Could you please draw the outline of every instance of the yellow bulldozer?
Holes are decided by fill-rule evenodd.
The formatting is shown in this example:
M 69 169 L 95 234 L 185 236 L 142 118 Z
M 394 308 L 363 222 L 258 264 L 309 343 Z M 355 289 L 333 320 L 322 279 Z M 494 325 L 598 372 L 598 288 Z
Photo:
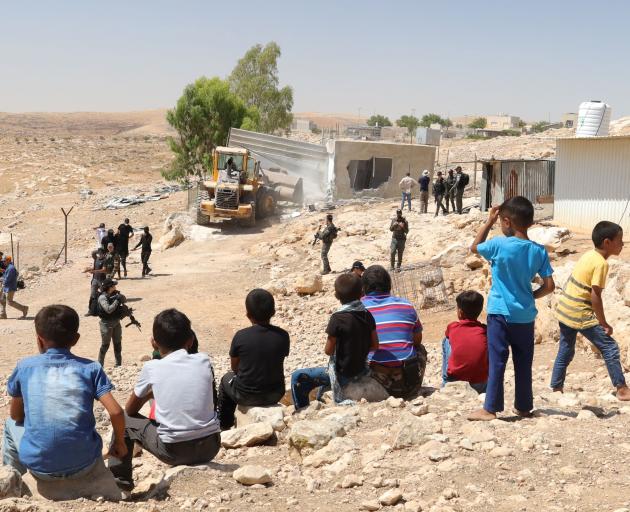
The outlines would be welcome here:
M 275 213 L 278 200 L 302 203 L 302 179 L 292 177 L 282 172 L 263 170 L 260 164 L 247 149 L 238 147 L 216 147 L 213 153 L 213 168 L 211 176 L 200 185 L 199 198 L 197 204 L 197 223 L 204 225 L 223 220 L 234 219 L 244 226 L 255 226 L 256 220 L 271 216 Z

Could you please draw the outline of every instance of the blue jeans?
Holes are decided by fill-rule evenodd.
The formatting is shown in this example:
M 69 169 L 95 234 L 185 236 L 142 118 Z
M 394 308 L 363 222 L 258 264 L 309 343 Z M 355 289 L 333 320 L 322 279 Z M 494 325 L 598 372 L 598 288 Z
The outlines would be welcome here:
M 442 388 L 449 382 L 455 382 L 459 380 L 448 376 L 448 361 L 450 357 L 451 353 L 451 347 L 449 339 L 445 337 L 442 342 Z M 476 391 L 481 394 L 486 392 L 487 382 L 482 382 L 480 383 L 469 383 L 472 388 Z
M 554 365 L 551 380 L 551 388 L 563 388 L 567 369 L 575 354 L 575 348 L 577 333 L 581 333 L 586 338 L 600 351 L 604 359 L 612 384 L 617 388 L 624 386 L 626 383 L 622 367 L 620 361 L 620 352 L 618 344 L 611 336 L 607 335 L 604 329 L 600 324 L 589 328 L 580 330 L 572 328 L 560 322 L 560 338 L 558 351 Z
M 403 210 L 404 208 L 405 201 L 407 201 L 409 211 L 411 211 L 411 193 L 402 192 L 402 196 L 401 205 L 400 209 Z
M 22 464 L 19 458 L 19 446 L 25 431 L 24 426 L 9 418 L 5 422 L 3 440 L 3 456 L 2 461 L 3 465 L 11 466 L 23 475 L 27 472 L 27 468 Z M 33 476 L 41 480 L 51 481 L 65 479 L 71 477 L 76 478 L 92 470 L 93 464 L 73 474 L 49 474 L 30 471 Z M 95 462 L 97 464 L 98 458 Z
M 508 323 L 504 315 L 487 314 L 487 329 L 489 364 L 489 374 L 484 409 L 489 412 L 496 413 L 504 410 L 504 375 L 511 347 L 515 376 L 515 397 L 514 406 L 517 410 L 530 412 L 533 408 L 532 369 L 534 350 L 534 322 L 528 323 Z
M 294 405 L 296 410 L 305 407 L 309 405 L 309 393 L 314 389 L 319 388 L 317 399 L 321 399 L 323 393 L 329 389 L 331 385 L 331 381 L 327 367 L 314 367 L 310 368 L 299 369 L 293 372 L 291 376 L 291 391 Z M 350 380 L 338 374 L 337 375 L 337 380 L 340 386 L 346 385 Z

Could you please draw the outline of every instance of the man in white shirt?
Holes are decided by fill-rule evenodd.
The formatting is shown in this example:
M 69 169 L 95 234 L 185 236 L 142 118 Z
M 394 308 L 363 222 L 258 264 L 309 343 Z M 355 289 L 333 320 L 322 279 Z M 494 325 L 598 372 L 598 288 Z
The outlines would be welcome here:
M 415 180 L 411 177 L 409 171 L 405 177 L 401 180 L 399 185 L 402 193 L 402 197 L 400 211 L 404 210 L 405 201 L 407 201 L 409 211 L 411 211 L 411 193 L 416 184 Z

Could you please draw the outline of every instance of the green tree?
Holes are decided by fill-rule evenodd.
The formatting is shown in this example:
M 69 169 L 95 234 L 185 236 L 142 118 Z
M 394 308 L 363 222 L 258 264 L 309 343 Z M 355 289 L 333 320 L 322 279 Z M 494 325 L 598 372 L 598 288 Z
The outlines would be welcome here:
M 259 121 L 257 109 L 245 107 L 244 102 L 231 91 L 227 82 L 216 77 L 212 78 L 202 77 L 185 88 L 175 107 L 167 112 L 167 121 L 177 132 L 177 136 L 169 138 L 168 143 L 175 156 L 170 168 L 163 171 L 163 176 L 168 179 L 184 179 L 191 175 L 200 176 L 212 169 L 212 151 L 217 145 L 226 144 L 230 127 L 254 126 Z
M 249 49 L 239 61 L 228 78 L 230 89 L 245 102 L 246 107 L 255 107 L 258 112 L 258 123 L 254 129 L 267 133 L 272 133 L 278 130 L 288 130 L 292 124 L 293 90 L 288 85 L 280 89 L 278 76 L 277 61 L 281 54 L 280 47 L 273 41 L 264 46 L 258 44 Z
M 439 124 L 443 126 L 452 126 L 451 120 L 444 119 L 439 115 L 432 113 L 428 113 L 430 114 L 423 115 L 422 120 L 421 118 L 420 126 L 429 128 L 433 124 Z
M 395 122 L 399 127 L 403 127 L 407 128 L 409 134 L 412 142 L 413 141 L 413 137 L 417 129 L 420 125 L 420 120 L 414 116 L 404 115 L 399 119 Z
M 372 115 L 367 121 L 367 125 L 370 126 L 377 126 L 381 127 L 388 126 L 392 126 L 392 123 L 388 117 L 378 114 L 376 115 Z
M 531 127 L 531 131 L 535 133 L 539 133 L 544 131 L 548 129 L 550 124 L 546 121 L 538 121 L 540 122 L 533 123 Z
M 486 128 L 487 124 L 487 119 L 483 117 L 478 117 L 473 120 L 468 126 L 471 128 L 478 129 L 482 129 Z

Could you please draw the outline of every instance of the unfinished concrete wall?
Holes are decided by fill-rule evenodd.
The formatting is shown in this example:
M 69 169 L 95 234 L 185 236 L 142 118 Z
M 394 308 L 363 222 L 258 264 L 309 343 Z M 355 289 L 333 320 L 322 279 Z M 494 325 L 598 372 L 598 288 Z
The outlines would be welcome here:
M 357 141 L 347 141 L 337 140 L 335 142 L 334 157 L 335 193 L 336 198 L 350 198 L 357 195 L 387 197 L 396 197 L 400 195 L 399 182 L 405 176 L 407 172 L 411 172 L 411 176 L 417 180 L 424 169 L 433 172 L 436 150 L 434 146 L 389 143 L 385 142 Z M 351 174 L 357 166 L 350 162 L 357 161 L 367 161 L 374 158 L 379 171 L 383 173 L 383 168 L 387 166 L 387 162 L 381 159 L 391 159 L 391 176 L 376 188 L 367 188 L 357 191 L 352 189 Z M 415 197 L 418 189 L 416 187 Z

